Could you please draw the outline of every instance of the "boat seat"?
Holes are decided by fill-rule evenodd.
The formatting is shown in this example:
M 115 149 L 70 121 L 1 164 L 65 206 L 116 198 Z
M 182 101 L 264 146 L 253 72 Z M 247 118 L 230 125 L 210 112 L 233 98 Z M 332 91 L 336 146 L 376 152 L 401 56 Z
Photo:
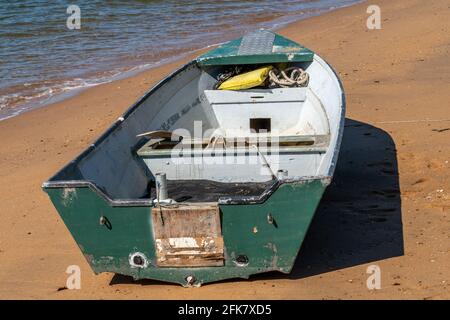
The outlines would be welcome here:
M 249 148 L 252 144 L 262 152 L 272 151 L 272 144 L 278 144 L 280 153 L 325 153 L 328 147 L 330 139 L 330 135 L 298 135 L 294 136 L 267 137 L 267 139 L 258 141 L 256 137 L 232 137 L 224 138 L 220 137 L 216 139 L 184 139 L 180 141 L 172 141 L 168 139 L 151 139 L 138 150 L 137 154 L 142 157 L 169 157 L 173 155 L 173 149 L 176 145 L 180 152 L 191 152 L 188 154 L 195 154 L 207 151 L 219 151 L 235 150 L 236 153 L 242 153 L 249 152 Z

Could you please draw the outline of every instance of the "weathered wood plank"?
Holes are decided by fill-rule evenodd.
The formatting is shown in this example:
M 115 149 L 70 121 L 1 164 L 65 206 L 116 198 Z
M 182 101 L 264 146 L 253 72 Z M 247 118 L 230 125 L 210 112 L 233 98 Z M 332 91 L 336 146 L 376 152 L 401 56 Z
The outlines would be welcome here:
M 223 266 L 223 237 L 201 237 L 199 238 L 180 238 L 156 239 L 157 257 L 157 265 L 163 267 L 184 267 L 188 266 L 192 267 L 211 266 Z
M 188 206 L 184 205 L 182 206 L 158 207 L 152 208 L 152 222 L 156 248 L 157 261 L 157 265 L 161 267 L 178 267 L 223 266 L 223 239 L 221 233 L 221 229 L 219 209 L 217 205 Z

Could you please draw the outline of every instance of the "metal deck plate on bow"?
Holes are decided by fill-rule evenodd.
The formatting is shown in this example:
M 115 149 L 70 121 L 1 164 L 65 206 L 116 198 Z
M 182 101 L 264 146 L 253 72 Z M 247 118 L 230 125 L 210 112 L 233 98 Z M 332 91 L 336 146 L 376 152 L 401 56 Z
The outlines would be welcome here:
M 270 54 L 272 51 L 273 43 L 275 38 L 275 34 L 267 31 L 257 31 L 259 32 L 254 32 L 247 35 L 243 37 L 238 51 L 238 55 L 245 55 L 266 54 Z
M 312 61 L 315 53 L 299 44 L 267 30 L 259 30 L 240 38 L 229 42 L 195 59 L 200 66 L 227 65 L 254 64 L 293 62 L 307 62 Z

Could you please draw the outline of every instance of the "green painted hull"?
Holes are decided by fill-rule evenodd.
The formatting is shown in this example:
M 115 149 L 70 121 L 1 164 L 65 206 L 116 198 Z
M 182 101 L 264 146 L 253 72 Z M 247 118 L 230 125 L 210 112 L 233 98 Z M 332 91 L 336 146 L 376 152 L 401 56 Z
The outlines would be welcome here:
M 145 278 L 177 283 L 187 285 L 186 276 L 195 276 L 195 285 L 231 278 L 247 278 L 251 275 L 271 271 L 290 272 L 293 266 L 302 243 L 329 179 L 315 179 L 283 184 L 264 202 L 259 204 L 233 205 L 220 205 L 222 228 L 225 250 L 225 264 L 221 267 L 163 268 L 155 266 L 156 257 L 150 206 L 122 207 L 113 207 L 89 187 L 71 188 L 49 188 L 45 189 L 75 240 L 95 273 L 110 272 L 131 276 L 136 279 Z M 128 256 L 132 252 L 142 252 L 150 262 L 146 268 L 131 267 Z M 236 265 L 235 258 L 240 255 L 247 255 L 248 263 L 244 265 Z M 106 225 L 98 223 L 101 216 L 106 217 L 110 224 Z M 272 224 L 268 220 L 269 214 L 274 218 Z

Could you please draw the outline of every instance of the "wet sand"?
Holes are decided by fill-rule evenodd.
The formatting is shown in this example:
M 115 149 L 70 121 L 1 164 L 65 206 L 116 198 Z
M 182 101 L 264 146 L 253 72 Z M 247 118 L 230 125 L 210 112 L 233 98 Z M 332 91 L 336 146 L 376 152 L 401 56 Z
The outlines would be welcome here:
M 0 298 L 47 299 L 105 298 L 122 299 L 144 298 L 173 299 L 219 298 L 270 299 L 450 299 L 450 156 L 450 76 L 449 51 L 450 36 L 449 5 L 447 0 L 422 1 L 418 0 L 389 1 L 378 0 L 382 13 L 382 29 L 369 31 L 366 27 L 367 4 L 361 4 L 291 24 L 279 32 L 307 46 L 325 58 L 341 75 L 347 94 L 347 118 L 343 144 L 334 182 L 327 191 L 307 236 L 291 275 L 275 273 L 255 276 L 248 280 L 231 280 L 190 289 L 149 280 L 134 282 L 128 277 L 109 274 L 94 275 L 47 196 L 40 187 L 43 182 L 85 148 L 153 84 L 186 61 L 181 61 L 150 70 L 133 77 L 93 88 L 62 102 L 28 112 L 0 123 L 0 220 Z M 80 265 L 82 272 L 82 290 L 63 290 L 67 276 L 65 270 L 70 265 Z M 369 291 L 366 286 L 366 268 L 373 263 L 381 268 L 381 290 Z

